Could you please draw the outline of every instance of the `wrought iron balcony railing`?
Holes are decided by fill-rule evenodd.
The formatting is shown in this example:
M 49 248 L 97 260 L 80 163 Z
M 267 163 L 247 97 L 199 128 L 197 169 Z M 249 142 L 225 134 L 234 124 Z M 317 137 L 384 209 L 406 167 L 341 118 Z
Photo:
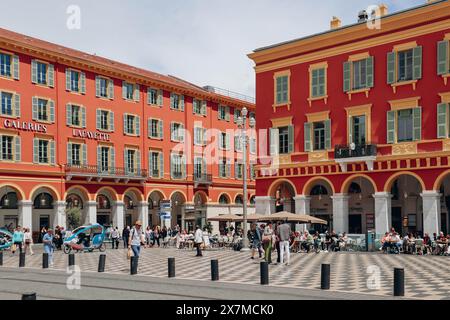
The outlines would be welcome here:
M 196 186 L 201 185 L 208 185 L 212 184 L 212 174 L 198 173 L 194 173 L 193 179 Z
M 366 157 L 373 157 L 377 155 L 377 146 L 372 144 L 365 144 L 363 145 L 354 145 L 353 148 L 349 145 L 339 145 L 335 146 L 335 159 L 359 158 Z
M 100 180 L 104 178 L 109 178 L 119 180 L 146 180 L 147 176 L 147 170 L 143 169 L 136 170 L 131 170 L 127 168 L 113 167 L 106 167 L 94 165 L 74 165 L 69 164 L 65 165 L 66 178 L 70 179 L 75 176 L 78 177 L 87 177 L 89 181 L 93 178 Z

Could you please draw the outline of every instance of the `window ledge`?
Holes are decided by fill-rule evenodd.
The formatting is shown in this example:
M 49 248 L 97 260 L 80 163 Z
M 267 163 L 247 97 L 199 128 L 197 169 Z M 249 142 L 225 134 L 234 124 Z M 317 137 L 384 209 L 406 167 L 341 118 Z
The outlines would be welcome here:
M 448 81 L 448 78 L 450 78 L 450 73 L 448 73 L 443 75 L 442 76 L 443 80 L 445 85 L 447 85 Z
M 307 99 L 309 103 L 310 108 L 311 106 L 313 101 L 317 101 L 324 100 L 325 104 L 327 104 L 328 100 L 328 95 L 324 95 L 326 96 L 314 97 L 310 97 Z
M 276 108 L 278 108 L 286 106 L 288 110 L 289 111 L 290 111 L 291 101 L 289 101 L 285 103 L 276 103 L 272 105 L 274 113 L 275 111 L 276 113 Z
M 410 80 L 408 81 L 404 81 L 398 82 L 391 84 L 392 88 L 394 93 L 396 93 L 397 89 L 397 87 L 402 86 L 408 85 L 412 85 L 414 91 L 416 88 L 418 80 Z
M 372 88 L 365 88 L 361 89 L 353 90 L 346 92 L 348 96 L 349 100 L 351 100 L 353 94 L 364 93 L 365 93 L 367 99 L 369 97 L 369 93 L 371 89 Z

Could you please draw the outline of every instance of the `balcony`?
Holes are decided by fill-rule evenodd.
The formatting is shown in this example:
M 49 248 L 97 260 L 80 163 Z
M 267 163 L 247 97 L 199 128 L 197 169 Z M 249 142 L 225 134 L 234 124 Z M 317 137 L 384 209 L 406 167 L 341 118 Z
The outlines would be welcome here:
M 137 181 L 143 183 L 147 178 L 147 170 L 136 170 L 132 172 L 124 168 L 110 167 L 106 168 L 95 165 L 69 165 L 65 165 L 66 180 L 71 180 L 75 177 L 81 178 L 85 178 L 89 182 L 95 180 L 99 182 L 106 179 L 112 179 L 117 183 L 121 182 L 127 183 L 131 181 Z
M 208 186 L 212 184 L 212 174 L 198 173 L 194 173 L 193 180 L 194 178 L 194 187 L 196 188 L 201 185 L 206 186 Z
M 347 163 L 366 162 L 369 171 L 373 171 L 373 164 L 376 159 L 377 153 L 377 146 L 372 144 L 357 145 L 353 144 L 354 145 L 339 145 L 335 146 L 335 161 L 340 164 L 342 172 L 347 172 Z

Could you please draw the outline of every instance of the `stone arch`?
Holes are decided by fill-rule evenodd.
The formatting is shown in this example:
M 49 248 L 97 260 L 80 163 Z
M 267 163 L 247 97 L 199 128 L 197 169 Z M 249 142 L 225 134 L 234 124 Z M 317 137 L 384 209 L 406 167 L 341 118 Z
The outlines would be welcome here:
M 447 169 L 447 170 L 443 172 L 439 175 L 435 181 L 433 188 L 433 190 L 437 191 L 438 192 L 440 190 L 441 186 L 446 178 L 450 175 L 450 169 Z
M 195 200 L 197 195 L 200 195 L 201 196 L 202 204 L 207 204 L 209 199 L 207 194 L 203 191 L 196 191 L 194 195 L 192 201 L 195 205 Z
M 41 185 L 36 186 L 30 191 L 29 198 L 32 201 L 34 201 L 34 199 L 39 193 L 44 192 L 51 194 L 54 199 L 54 201 L 61 201 L 60 195 L 58 191 L 52 186 L 43 184 Z
M 281 185 L 282 183 L 286 183 L 292 187 L 294 191 L 294 196 L 298 194 L 295 184 L 291 181 L 287 179 L 277 179 L 271 184 L 268 190 L 268 196 L 275 196 L 275 194 L 277 187 Z
M 346 194 L 344 193 L 348 193 L 348 190 L 352 182 L 354 182 L 356 178 L 361 178 L 365 179 L 370 182 L 371 185 L 373 186 L 374 192 L 378 192 L 378 190 L 377 186 L 375 182 L 370 176 L 363 174 L 356 174 L 349 176 L 343 183 L 340 192 Z
M 90 194 L 88 190 L 84 187 L 80 185 L 74 185 L 76 186 L 72 186 L 68 189 L 66 191 L 64 195 L 64 201 L 70 194 L 74 193 L 83 198 L 83 200 L 88 201 L 92 201 L 91 195 Z
M 242 200 L 243 203 L 245 200 L 243 194 L 238 193 L 238 194 L 235 195 L 234 199 L 233 203 L 234 201 L 234 204 L 237 204 L 236 200 L 237 200 L 239 196 Z
M 19 202 L 20 200 L 24 200 L 26 199 L 24 191 L 17 185 L 13 183 L 3 183 L 5 184 L 0 184 L 0 190 L 7 187 L 13 189 L 17 194 Z
M 313 187 L 319 182 L 324 182 L 330 187 L 332 194 L 336 194 L 334 184 L 328 178 L 324 177 L 315 177 L 310 179 L 309 179 L 304 186 L 302 195 L 309 195 Z
M 393 184 L 397 178 L 398 178 L 403 175 L 406 175 L 414 177 L 419 183 L 421 185 L 422 191 L 425 191 L 426 189 L 425 183 L 419 175 L 413 172 L 407 171 L 402 171 L 394 174 L 389 177 L 384 186 L 384 192 L 390 192 Z
M 158 189 L 152 189 L 152 190 L 148 192 L 148 193 L 146 198 L 148 202 L 148 200 L 153 193 L 155 193 L 159 194 L 161 199 L 166 199 L 165 193 L 162 190 Z
M 171 193 L 169 198 L 167 199 L 172 199 L 177 193 L 182 195 L 184 199 L 185 203 L 186 202 L 188 198 L 187 198 L 186 194 L 182 191 L 178 190 L 176 190 Z
M 223 192 L 220 194 L 219 195 L 217 199 L 217 203 L 220 203 L 220 200 L 222 196 L 225 196 L 227 199 L 229 205 L 231 202 L 231 195 L 230 197 L 229 193 L 225 192 Z
M 99 195 L 103 193 L 104 194 L 111 197 L 110 201 L 118 201 L 119 199 L 118 192 L 117 194 L 116 190 L 111 187 L 105 186 L 104 186 L 97 190 L 97 191 L 94 197 L 94 200 L 95 202 L 98 196 Z M 106 190 L 106 194 L 105 192 Z
M 124 201 L 125 195 L 129 194 L 127 193 L 132 193 L 136 198 L 137 201 L 144 201 L 144 196 L 142 192 L 137 188 L 133 187 L 130 187 L 123 192 L 122 197 L 122 201 Z

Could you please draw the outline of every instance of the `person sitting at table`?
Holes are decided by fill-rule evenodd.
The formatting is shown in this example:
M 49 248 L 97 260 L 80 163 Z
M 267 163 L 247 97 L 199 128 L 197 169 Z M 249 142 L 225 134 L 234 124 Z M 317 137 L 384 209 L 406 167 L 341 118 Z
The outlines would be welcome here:
M 302 248 L 303 248 L 305 252 L 309 253 L 312 246 L 313 248 L 314 244 L 314 241 L 312 235 L 307 231 L 305 231 L 304 234 L 304 240 L 302 243 Z
M 293 252 L 298 252 L 300 248 L 300 236 L 298 231 L 292 233 L 291 238 L 290 250 Z
M 314 244 L 314 248 L 316 252 L 320 252 L 321 239 L 320 235 L 318 231 L 316 231 L 313 237 Z
M 435 255 L 440 255 L 447 251 L 448 241 L 447 237 L 445 237 L 443 232 L 441 231 L 436 241 L 436 248 L 434 252 Z
M 382 252 L 384 253 L 388 253 L 388 249 L 390 248 L 389 236 L 390 238 L 389 232 L 386 232 L 383 237 L 382 237 L 380 241 L 382 246 L 381 246 L 380 250 L 384 251 Z
M 337 246 L 339 251 L 345 250 L 348 241 L 348 237 L 346 233 L 345 232 L 342 234 L 340 234 L 337 240 Z
M 402 246 L 402 241 L 400 238 L 400 237 L 397 232 L 394 231 L 392 235 L 390 235 L 389 239 L 391 250 L 393 247 L 395 255 L 400 253 L 400 249 Z
M 423 254 L 428 254 L 432 252 L 432 244 L 431 239 L 428 233 L 425 233 L 423 239 L 423 244 L 424 250 Z

